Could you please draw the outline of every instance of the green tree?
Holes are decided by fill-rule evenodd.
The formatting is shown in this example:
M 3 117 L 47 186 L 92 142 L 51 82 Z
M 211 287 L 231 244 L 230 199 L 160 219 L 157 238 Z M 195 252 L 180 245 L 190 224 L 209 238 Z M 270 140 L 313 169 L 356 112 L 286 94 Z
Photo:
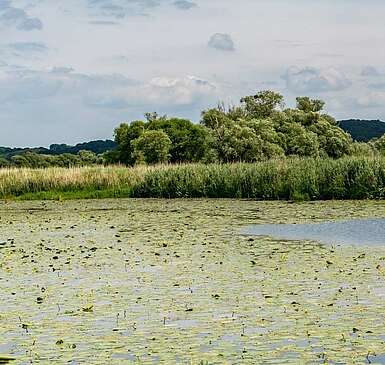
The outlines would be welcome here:
M 296 98 L 297 104 L 297 109 L 301 110 L 307 113 L 314 112 L 316 113 L 321 112 L 325 105 L 325 102 L 321 100 L 317 99 L 312 99 L 308 97 L 298 97 Z
M 385 156 L 385 134 L 379 138 L 372 141 L 371 142 L 370 144 L 375 148 L 378 153 L 384 156 Z
M 110 158 L 114 158 L 117 160 L 114 162 L 118 162 L 130 165 L 134 164 L 135 160 L 133 157 L 133 151 L 132 142 L 143 134 L 147 126 L 145 122 L 141 121 L 135 121 L 130 124 L 123 123 L 118 127 L 114 130 L 115 141 L 118 145 L 116 152 L 108 155 L 106 155 Z
M 149 123 L 148 130 L 161 130 L 167 134 L 172 143 L 170 150 L 170 162 L 174 163 L 185 162 L 197 162 L 203 160 L 207 153 L 208 145 L 208 133 L 207 129 L 200 125 L 195 125 L 190 120 L 175 118 L 168 119 L 164 118 L 156 119 Z
M 136 139 L 131 142 L 131 145 L 133 149 L 133 153 L 132 156 L 136 163 L 142 163 L 144 162 L 148 164 L 167 163 L 170 157 L 170 150 L 172 143 L 170 139 L 166 133 L 161 130 L 148 130 L 143 133 Z
M 267 90 L 259 92 L 253 96 L 246 96 L 241 99 L 241 104 L 242 102 L 247 116 L 251 118 L 267 118 L 271 116 L 278 108 L 283 108 L 284 104 L 284 99 L 282 95 L 272 91 Z
M 350 135 L 345 132 L 340 128 L 336 125 L 330 124 L 328 118 L 321 118 L 317 123 L 310 126 L 309 130 L 317 134 L 319 143 L 320 155 L 325 154 L 330 157 L 335 158 L 339 158 L 345 155 L 349 155 L 351 147 L 353 141 Z
M 94 152 L 85 150 L 81 150 L 78 154 L 79 158 L 81 164 L 86 166 L 100 164 L 102 163 L 102 159 L 99 157 Z
M 11 162 L 9 161 L 4 157 L 0 155 L 0 168 L 9 167 L 11 164 Z
M 350 147 L 350 154 L 354 156 L 367 156 L 372 157 L 377 155 L 381 152 L 375 147 L 375 145 L 371 143 L 359 142 L 353 142 L 351 146 Z M 384 149 L 381 154 L 385 155 L 385 149 Z

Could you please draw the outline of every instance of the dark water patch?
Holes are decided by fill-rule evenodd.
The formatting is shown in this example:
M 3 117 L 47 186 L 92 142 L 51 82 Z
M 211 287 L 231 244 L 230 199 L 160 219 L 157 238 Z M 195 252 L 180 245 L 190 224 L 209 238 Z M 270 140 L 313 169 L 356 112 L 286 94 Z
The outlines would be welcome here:
M 385 245 L 385 218 L 377 219 L 362 219 L 343 221 L 317 223 L 303 224 L 267 224 L 255 225 L 245 228 L 242 233 L 246 235 L 266 236 L 270 236 L 277 239 L 292 240 L 308 240 L 317 241 L 328 244 L 341 244 L 364 245 Z

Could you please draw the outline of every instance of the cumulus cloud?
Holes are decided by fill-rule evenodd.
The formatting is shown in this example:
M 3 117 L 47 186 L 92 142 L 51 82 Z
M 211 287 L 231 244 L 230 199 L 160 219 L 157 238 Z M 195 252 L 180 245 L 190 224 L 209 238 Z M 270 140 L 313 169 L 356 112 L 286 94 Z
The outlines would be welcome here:
M 149 99 L 148 100 L 157 104 L 191 105 L 208 98 L 212 98 L 216 90 L 216 86 L 208 81 L 192 76 L 186 76 L 181 78 L 174 78 L 160 77 L 152 79 L 144 88 L 145 94 L 147 94 Z
M 110 135 L 114 127 L 122 120 L 134 120 L 142 117 L 145 111 L 158 111 L 159 113 L 189 118 L 199 117 L 200 110 L 217 100 L 217 86 L 206 80 L 192 76 L 168 77 L 161 76 L 147 80 L 133 80 L 121 74 L 87 74 L 74 71 L 71 67 L 60 66 L 45 70 L 0 68 L 0 107 L 3 123 L 0 145 L 19 144 L 39 144 L 43 142 L 50 143 L 54 141 L 79 141 L 83 139 L 104 138 Z M 45 134 L 36 133 L 44 127 Z
M 188 10 L 197 6 L 194 2 L 189 1 L 185 0 L 178 0 L 173 3 L 173 5 L 182 10 Z
M 235 49 L 234 41 L 233 41 L 231 36 L 229 34 L 221 33 L 214 33 L 210 38 L 208 45 L 211 48 L 223 51 L 234 51 Z
M 286 82 L 287 89 L 294 92 L 313 93 L 343 90 L 351 86 L 351 82 L 344 74 L 344 73 L 334 68 L 318 69 L 309 67 L 305 68 L 291 67 L 287 71 L 282 77 Z
M 21 70 L 17 71 L 3 71 L 0 75 L 0 103 L 22 103 L 55 97 L 76 99 L 79 105 L 111 109 L 121 109 L 133 107 L 138 107 L 154 109 L 158 107 L 169 107 L 191 105 L 210 99 L 215 95 L 216 86 L 206 80 L 192 76 L 188 76 L 177 78 L 159 77 L 146 81 L 140 81 L 128 78 L 120 74 L 84 74 L 75 72 L 69 67 L 56 67 L 48 71 Z
M 19 30 L 24 31 L 40 30 L 44 27 L 42 21 L 38 18 L 29 16 L 24 9 L 13 7 L 10 0 L 0 0 L 0 27 L 13 27 Z
M 192 76 L 186 76 L 179 78 L 157 77 L 145 82 L 138 83 L 135 85 L 122 85 L 111 90 L 107 93 L 102 88 L 94 90 L 86 96 L 86 103 L 93 106 L 107 108 L 121 108 L 138 107 L 154 109 L 161 107 L 168 107 L 171 109 L 177 107 L 189 105 L 190 106 L 195 105 L 214 96 L 216 88 L 213 84 L 205 80 Z

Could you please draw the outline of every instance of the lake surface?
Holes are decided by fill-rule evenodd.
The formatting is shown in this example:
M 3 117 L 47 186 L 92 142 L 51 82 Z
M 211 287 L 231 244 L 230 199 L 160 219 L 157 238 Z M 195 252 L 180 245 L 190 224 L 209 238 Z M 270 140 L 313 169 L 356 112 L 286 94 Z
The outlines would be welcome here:
M 361 221 L 385 216 L 385 205 L 382 201 L 310 202 L 298 204 L 233 200 L 188 200 L 113 199 L 57 202 L 0 202 L 0 364 L 2 356 L 15 358 L 14 365 L 43 364 L 137 365 L 172 364 L 184 365 L 261 364 L 351 364 L 384 363 L 385 273 L 385 245 L 360 246 L 356 245 L 327 246 L 311 241 L 286 241 L 240 235 L 239 228 L 255 224 L 296 223 L 298 227 L 307 222 L 341 221 L 347 217 Z M 364 226 L 369 237 L 379 236 L 378 227 L 383 226 L 383 219 L 376 224 Z
M 242 231 L 245 235 L 268 236 L 279 239 L 290 240 L 313 240 L 328 244 L 342 244 L 365 245 L 385 245 L 385 218 L 377 218 L 375 219 L 358 219 L 342 221 L 330 221 L 321 223 L 299 224 L 264 224 L 251 226 Z

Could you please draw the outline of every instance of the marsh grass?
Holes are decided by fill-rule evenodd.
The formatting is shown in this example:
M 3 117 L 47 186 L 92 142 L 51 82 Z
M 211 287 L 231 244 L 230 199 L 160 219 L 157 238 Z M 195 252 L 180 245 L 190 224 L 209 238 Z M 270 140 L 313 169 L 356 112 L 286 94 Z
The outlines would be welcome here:
M 273 200 L 288 199 L 296 201 L 334 199 L 379 199 L 385 196 L 385 158 L 361 157 L 351 157 L 336 160 L 328 159 L 304 159 L 297 158 L 270 160 L 251 164 L 242 163 L 230 164 L 208 164 L 162 165 L 150 167 L 140 166 L 129 168 L 118 166 L 101 167 L 29 169 L 0 169 L 0 197 L 4 199 L 56 199 L 105 198 L 133 197 L 142 198 L 239 198 Z

